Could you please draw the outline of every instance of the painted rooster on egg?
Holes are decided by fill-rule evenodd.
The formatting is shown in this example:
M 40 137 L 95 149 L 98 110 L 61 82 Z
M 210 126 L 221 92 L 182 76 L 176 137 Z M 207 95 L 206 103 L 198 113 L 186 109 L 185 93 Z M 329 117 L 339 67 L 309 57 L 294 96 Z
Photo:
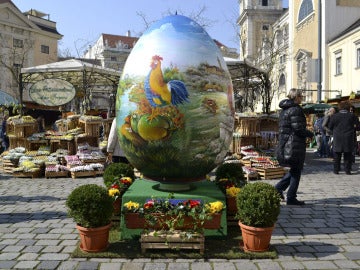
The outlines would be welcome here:
M 164 79 L 161 67 L 161 61 L 164 59 L 160 56 L 156 55 L 152 57 L 151 66 L 150 64 L 151 70 L 149 74 L 146 78 L 144 83 L 144 87 L 147 99 L 152 107 L 156 108 L 170 105 L 177 105 L 188 101 L 189 94 L 184 83 L 179 80 L 170 80 L 167 84 Z

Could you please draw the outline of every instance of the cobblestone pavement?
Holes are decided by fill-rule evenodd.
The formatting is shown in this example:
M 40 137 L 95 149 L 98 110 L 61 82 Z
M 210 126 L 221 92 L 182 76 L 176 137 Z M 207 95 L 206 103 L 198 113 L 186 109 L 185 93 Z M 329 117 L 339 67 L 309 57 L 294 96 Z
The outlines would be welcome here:
M 278 269 L 360 269 L 360 183 L 359 156 L 353 168 L 353 175 L 346 175 L 343 171 L 338 175 L 332 174 L 332 164 L 330 159 L 316 159 L 313 150 L 309 149 L 305 166 L 298 193 L 298 199 L 306 201 L 306 206 L 287 206 L 283 203 L 280 216 L 273 235 L 271 243 L 277 250 L 279 254 L 279 259 L 243 260 L 222 260 L 216 259 L 192 261 L 187 259 L 169 260 L 162 260 L 140 259 L 133 260 L 123 259 L 76 259 L 70 257 L 78 241 L 78 234 L 71 219 L 67 218 L 65 204 L 66 197 L 75 187 L 87 183 L 95 183 L 102 184 L 102 177 L 92 178 L 32 179 L 14 178 L 1 174 L 0 183 L 0 269 L 92 269 L 111 270 L 115 269 L 132 270 L 151 270 L 155 269 L 174 270 L 191 269 L 195 270 Z M 274 185 L 278 180 L 263 180 Z

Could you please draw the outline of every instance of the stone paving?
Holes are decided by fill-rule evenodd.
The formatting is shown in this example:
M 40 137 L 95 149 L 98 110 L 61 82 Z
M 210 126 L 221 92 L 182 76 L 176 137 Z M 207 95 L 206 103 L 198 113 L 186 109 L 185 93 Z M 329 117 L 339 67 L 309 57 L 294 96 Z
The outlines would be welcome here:
M 72 220 L 66 216 L 65 201 L 68 195 L 75 187 L 87 183 L 95 183 L 102 184 L 102 177 L 88 178 L 35 179 L 13 178 L 7 175 L 0 175 L 0 269 L 57 269 L 146 270 L 181 270 L 186 269 L 207 270 L 264 269 L 268 270 L 277 269 L 360 269 L 360 183 L 359 156 L 353 167 L 353 175 L 346 175 L 343 171 L 338 175 L 332 174 L 332 164 L 330 159 L 316 159 L 312 149 L 309 149 L 298 193 L 298 199 L 306 201 L 306 206 L 287 206 L 283 203 L 280 216 L 273 235 L 271 243 L 279 253 L 279 259 L 243 260 L 226 260 L 212 259 L 208 260 L 168 259 L 163 260 L 139 259 L 87 259 L 71 258 L 71 254 L 74 250 L 78 241 L 78 234 Z M 263 180 L 274 185 L 278 180 Z

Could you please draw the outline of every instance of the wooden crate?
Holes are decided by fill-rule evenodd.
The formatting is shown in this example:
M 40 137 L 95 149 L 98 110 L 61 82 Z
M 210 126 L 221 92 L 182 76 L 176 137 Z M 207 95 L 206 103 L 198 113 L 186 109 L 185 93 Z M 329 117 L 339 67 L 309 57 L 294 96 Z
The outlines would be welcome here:
M 285 173 L 285 171 L 283 167 L 277 167 L 273 168 L 255 168 L 258 173 L 259 174 L 261 179 L 278 179 L 283 177 Z
M 36 178 L 40 177 L 41 173 L 41 172 L 40 168 L 38 171 L 32 172 L 19 172 L 13 173 L 13 177 L 22 178 Z
M 100 136 L 100 128 L 102 125 L 102 121 L 85 121 L 81 119 L 79 119 L 79 125 L 84 131 L 88 136 L 91 136 L 99 138 Z
M 18 161 L 20 160 L 12 160 L 14 161 L 7 160 L 3 160 L 2 163 L 2 171 L 5 173 L 11 174 L 13 173 L 13 169 L 17 167 L 18 165 Z
M 81 177 L 94 177 L 96 176 L 96 172 L 94 171 L 79 171 L 77 172 L 71 172 L 71 176 L 73 179 Z
M 260 122 L 259 118 L 253 117 L 236 117 L 235 122 L 235 131 L 243 136 L 256 136 L 257 134 L 260 130 Z
M 79 144 L 88 143 L 90 146 L 97 147 L 99 146 L 99 137 L 89 136 L 84 136 L 86 137 L 81 136 L 77 136 L 76 138 L 75 136 L 75 149 L 77 152 Z
M 244 173 L 244 176 L 248 182 L 251 180 L 257 180 L 259 177 L 259 173 L 255 173 L 247 174 L 249 173 Z
M 45 177 L 48 178 L 66 177 L 70 176 L 69 175 L 69 171 L 61 171 L 57 172 L 49 171 L 45 171 Z
M 28 140 L 27 145 L 28 147 L 26 148 L 30 151 L 33 151 L 38 150 L 40 146 L 48 146 L 49 142 L 48 140 Z
M 261 140 L 261 137 L 259 136 L 239 136 L 235 134 L 234 133 L 233 140 L 233 153 L 241 154 L 241 147 L 246 146 L 252 145 L 256 148 L 260 144 Z
M 9 149 L 13 149 L 19 147 L 29 148 L 28 147 L 28 143 L 27 138 L 21 138 L 14 136 L 9 136 Z
M 142 253 L 145 253 L 147 249 L 199 249 L 200 254 L 204 254 L 204 245 L 205 239 L 204 234 L 194 233 L 191 238 L 187 238 L 184 234 L 184 232 L 178 231 L 168 232 L 170 231 L 151 231 L 153 232 L 143 233 L 142 232 L 140 240 Z
M 36 127 L 36 123 L 28 123 L 26 124 L 14 124 L 14 133 L 16 137 L 21 138 L 27 137 L 32 135 L 36 130 L 35 127 Z
M 103 175 L 104 174 L 104 170 L 95 170 L 95 175 L 98 176 Z
M 104 119 L 103 123 L 104 133 L 104 139 L 107 139 L 109 135 L 111 127 L 113 120 L 113 118 L 108 118 L 110 119 Z

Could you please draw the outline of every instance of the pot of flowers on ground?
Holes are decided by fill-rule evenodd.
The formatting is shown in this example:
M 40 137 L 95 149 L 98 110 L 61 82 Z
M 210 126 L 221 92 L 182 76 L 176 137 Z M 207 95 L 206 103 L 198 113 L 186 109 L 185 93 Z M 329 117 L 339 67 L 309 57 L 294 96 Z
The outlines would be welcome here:
M 236 194 L 240 191 L 241 187 L 245 186 L 246 182 L 242 168 L 242 165 L 238 163 L 223 163 L 216 168 L 215 175 L 215 181 L 221 191 L 225 194 L 226 198 L 226 203 L 227 217 L 229 221 L 233 220 L 237 212 L 236 203 Z
M 272 233 L 280 211 L 280 203 L 281 199 L 276 189 L 270 184 L 262 182 L 257 182 L 252 184 L 248 184 L 241 189 L 236 198 L 237 204 L 237 217 L 239 221 L 238 223 L 242 233 L 243 248 L 245 251 L 260 252 L 269 250 Z
M 147 200 L 144 204 L 140 205 L 139 203 L 130 201 L 124 203 L 123 211 L 127 228 L 133 229 L 138 228 L 143 228 L 153 230 L 165 230 L 170 231 L 179 230 L 197 232 L 206 229 L 218 229 L 221 225 L 221 213 L 224 208 L 222 201 L 217 201 L 205 203 L 203 201 L 195 199 L 176 199 L 171 195 L 167 198 L 152 198 Z
M 118 216 L 121 212 L 122 195 L 123 195 L 128 188 L 129 188 L 133 181 L 131 177 L 121 177 L 114 181 L 113 183 L 108 190 L 109 194 L 113 200 L 114 211 L 114 215 Z
M 111 163 L 105 170 L 103 176 L 104 183 L 109 192 L 109 195 L 113 198 L 114 206 L 114 215 L 117 216 L 121 213 L 121 200 L 122 196 L 129 187 L 133 182 L 135 178 L 134 172 L 134 168 L 132 165 L 124 163 Z
M 76 228 L 78 229 L 80 236 L 80 249 L 87 252 L 100 252 L 106 249 L 108 246 L 109 231 L 111 226 L 111 220 L 113 213 L 113 199 L 108 195 L 108 190 L 104 187 L 99 186 L 95 184 L 86 184 L 76 188 L 71 192 L 66 201 L 66 205 L 68 209 L 68 214 L 77 223 Z

